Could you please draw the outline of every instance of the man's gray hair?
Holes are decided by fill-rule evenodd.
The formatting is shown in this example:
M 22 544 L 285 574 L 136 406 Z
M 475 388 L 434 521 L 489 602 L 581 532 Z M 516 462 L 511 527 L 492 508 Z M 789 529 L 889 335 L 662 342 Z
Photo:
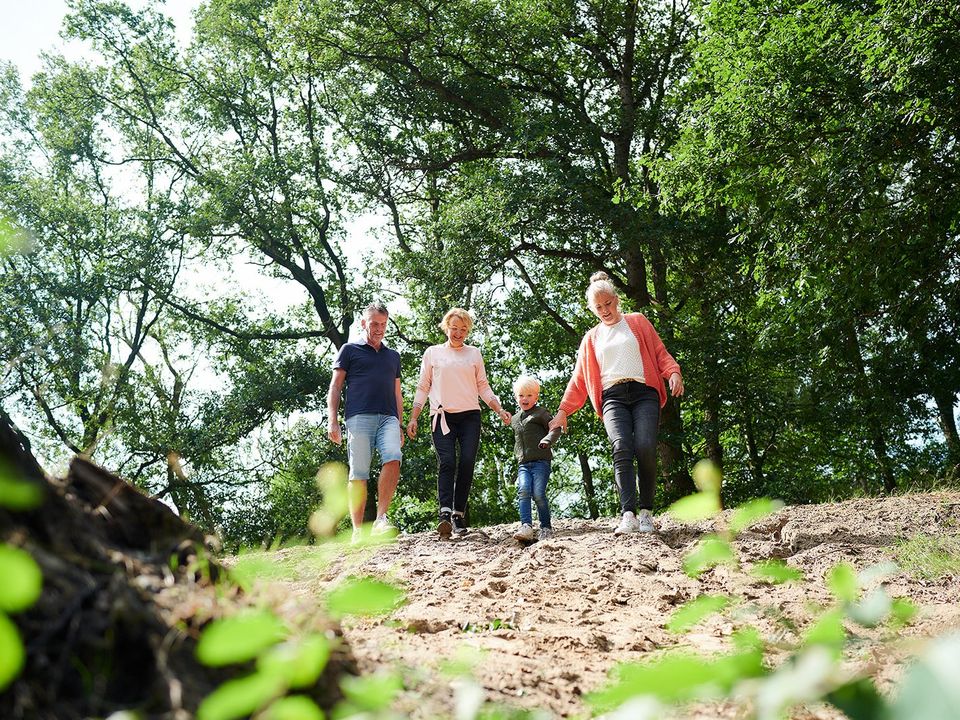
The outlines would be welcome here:
M 366 306 L 363 312 L 363 316 L 368 318 L 373 314 L 381 314 L 389 316 L 389 311 L 385 304 L 379 300 L 374 300 Z

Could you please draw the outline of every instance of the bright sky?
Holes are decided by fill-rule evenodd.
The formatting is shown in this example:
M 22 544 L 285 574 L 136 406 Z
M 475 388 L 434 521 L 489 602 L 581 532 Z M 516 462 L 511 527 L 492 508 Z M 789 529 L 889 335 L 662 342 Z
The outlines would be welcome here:
M 20 2 L 7 3 L 4 12 L 4 22 L 0 31 L 0 57 L 5 61 L 12 61 L 20 70 L 21 78 L 24 79 L 41 69 L 42 65 L 39 55 L 41 51 L 51 51 L 63 49 L 63 42 L 58 35 L 62 18 L 66 10 L 64 3 L 59 0 L 34 0 L 28 3 Z
M 5 61 L 11 61 L 18 66 L 25 85 L 29 85 L 29 78 L 42 68 L 41 52 L 62 53 L 72 58 L 81 54 L 80 46 L 74 43 L 68 45 L 59 36 L 63 18 L 68 10 L 65 0 L 30 0 L 26 2 L 6 0 L 3 4 L 3 22 L 0 28 L 0 58 Z M 179 36 L 183 42 L 188 38 L 191 24 L 191 11 L 200 4 L 199 0 L 166 0 L 162 5 L 167 15 L 172 18 L 177 28 Z M 129 0 L 128 4 L 134 7 L 144 7 L 147 3 L 143 0 Z

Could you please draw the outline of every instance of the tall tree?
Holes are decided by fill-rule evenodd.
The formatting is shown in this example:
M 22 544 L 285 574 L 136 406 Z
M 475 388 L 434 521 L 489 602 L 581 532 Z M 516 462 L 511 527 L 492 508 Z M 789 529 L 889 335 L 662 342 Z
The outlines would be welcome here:
M 3 305 L 18 311 L 4 314 L 0 331 L 6 339 L 4 394 L 29 395 L 39 416 L 61 443 L 76 453 L 91 455 L 108 436 L 136 359 L 164 308 L 156 290 L 143 282 L 143 277 L 160 277 L 160 291 L 176 281 L 183 236 L 168 225 L 172 205 L 171 190 L 148 164 L 128 171 L 120 184 L 111 177 L 106 138 L 99 123 L 102 105 L 88 106 L 71 94 L 76 84 L 96 81 L 80 69 L 61 66 L 55 73 L 37 77 L 28 98 L 21 97 L 16 75 L 6 71 L 3 115 L 7 141 L 0 162 L 0 207 L 5 215 L 33 233 L 26 251 L 4 257 L 0 291 Z M 136 198 L 127 197 L 115 185 L 139 190 Z M 119 327 L 125 327 L 125 344 L 120 341 Z
M 864 489 L 896 487 L 899 461 L 910 455 L 909 434 L 924 427 L 924 411 L 911 399 L 940 393 L 940 420 L 949 441 L 957 390 L 951 363 L 928 369 L 926 362 L 947 350 L 944 331 L 955 326 L 955 270 L 957 259 L 958 176 L 955 158 L 946 150 L 956 137 L 956 112 L 940 90 L 958 63 L 950 37 L 956 10 L 943 3 L 881 3 L 857 7 L 831 2 L 765 4 L 735 0 L 702 5 L 700 14 L 704 28 L 690 85 L 699 95 L 685 113 L 683 135 L 662 175 L 672 201 L 679 198 L 691 212 L 722 205 L 731 221 L 731 235 L 760 272 L 764 288 L 785 306 L 786 316 L 815 351 L 804 383 L 816 396 L 818 410 L 836 420 L 833 449 L 823 463 L 832 470 L 845 464 L 844 454 L 867 448 L 874 458 L 859 480 Z M 929 47 L 943 50 L 943 62 L 926 62 Z
M 274 317 L 272 330 L 234 333 L 244 339 L 295 339 L 299 337 L 326 337 L 336 348 L 344 343 L 354 318 L 348 275 L 338 244 L 343 228 L 336 174 L 329 159 L 323 66 L 319 62 L 293 68 L 288 61 L 291 47 L 271 3 L 221 0 L 205 4 L 198 13 L 193 43 L 184 54 L 176 45 L 169 20 L 151 9 L 136 12 L 115 3 L 79 0 L 66 23 L 67 36 L 89 42 L 105 59 L 104 71 L 98 80 L 76 90 L 86 100 L 109 107 L 117 131 L 149 138 L 153 160 L 190 184 L 196 193 L 188 227 L 193 237 L 204 241 L 216 250 L 250 252 L 272 275 L 294 281 L 310 300 L 318 328 L 290 328 Z M 195 309 L 171 299 L 171 304 L 201 321 L 206 318 Z

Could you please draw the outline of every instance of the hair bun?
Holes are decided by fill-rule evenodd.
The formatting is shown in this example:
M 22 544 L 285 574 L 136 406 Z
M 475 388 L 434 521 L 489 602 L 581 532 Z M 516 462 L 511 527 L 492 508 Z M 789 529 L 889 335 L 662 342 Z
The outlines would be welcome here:
M 597 271 L 590 276 L 590 281 L 591 283 L 595 282 L 608 281 L 609 277 L 606 272 L 602 271 Z

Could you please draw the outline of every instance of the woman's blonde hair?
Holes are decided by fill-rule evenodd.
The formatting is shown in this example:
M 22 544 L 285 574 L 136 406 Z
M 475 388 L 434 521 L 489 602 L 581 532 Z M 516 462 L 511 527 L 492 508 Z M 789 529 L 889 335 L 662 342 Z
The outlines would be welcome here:
M 606 272 L 599 271 L 592 274 L 590 278 L 590 283 L 585 293 L 588 303 L 592 302 L 595 296 L 599 293 L 603 293 L 618 297 L 620 296 Z
M 513 392 L 516 396 L 521 390 L 530 389 L 539 393 L 540 385 L 539 381 L 535 377 L 528 375 L 522 375 L 517 378 L 513 384 Z
M 448 330 L 451 319 L 456 318 L 460 319 L 467 327 L 467 333 L 471 331 L 474 322 L 472 317 L 467 310 L 455 307 L 447 311 L 438 326 L 445 332 Z

